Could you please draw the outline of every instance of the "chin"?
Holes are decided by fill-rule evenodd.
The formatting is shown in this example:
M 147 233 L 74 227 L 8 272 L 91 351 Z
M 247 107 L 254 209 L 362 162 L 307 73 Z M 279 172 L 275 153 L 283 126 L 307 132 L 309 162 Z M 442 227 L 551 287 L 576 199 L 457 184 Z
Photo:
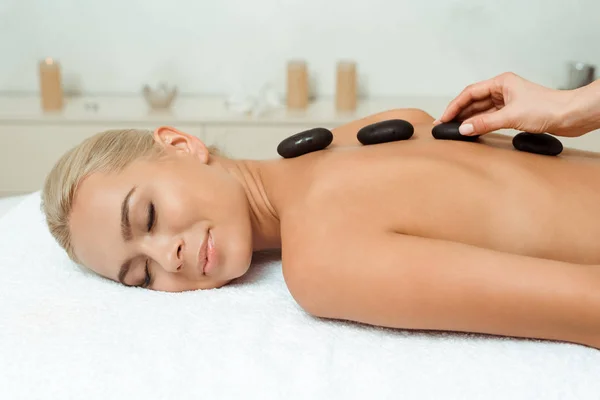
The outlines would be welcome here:
M 217 289 L 225 286 L 233 281 L 233 279 L 229 280 L 228 280 L 216 282 L 210 287 L 213 289 Z
M 235 268 L 233 268 L 230 275 L 231 279 L 229 281 L 240 278 L 241 277 L 247 273 L 249 269 L 251 264 L 250 260 L 246 261 L 243 261 L 239 263 L 237 263 Z
M 252 259 L 252 252 L 248 255 L 240 251 L 239 247 L 235 252 L 231 253 L 226 262 L 218 267 L 222 269 L 218 273 L 214 275 L 214 284 L 218 287 L 226 285 L 234 280 L 239 278 L 246 274 L 250 267 Z
M 233 280 L 240 277 L 243 275 L 249 270 L 252 260 L 253 253 L 252 248 L 251 241 L 245 242 L 241 241 L 235 245 L 231 249 L 231 259 L 235 261 L 232 266 L 231 272 L 231 276 Z

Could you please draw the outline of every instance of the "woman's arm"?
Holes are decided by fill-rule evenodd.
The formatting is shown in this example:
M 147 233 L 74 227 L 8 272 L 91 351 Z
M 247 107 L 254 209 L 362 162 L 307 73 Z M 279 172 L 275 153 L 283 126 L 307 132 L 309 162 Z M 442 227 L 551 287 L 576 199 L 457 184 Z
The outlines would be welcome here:
M 349 320 L 375 325 L 397 328 L 473 332 L 497 335 L 567 341 L 600 348 L 600 266 L 578 265 L 504 253 L 452 242 L 389 233 L 378 235 L 358 235 L 343 241 L 343 246 L 315 253 L 310 262 L 303 265 L 296 274 L 288 274 L 290 290 L 300 305 L 309 312 L 320 317 Z
M 504 73 L 493 78 L 469 85 L 455 98 L 450 102 L 438 122 L 448 122 L 455 119 L 461 121 L 460 133 L 467 135 L 479 135 L 506 128 L 536 133 L 548 132 L 555 135 L 571 137 L 580 136 L 600 127 L 600 80 L 577 90 L 555 90 L 531 82 L 513 73 Z
M 572 102 L 564 121 L 565 128 L 579 134 L 587 133 L 600 128 L 600 79 L 588 85 L 572 91 Z
M 432 123 L 434 118 L 423 110 L 417 109 L 393 109 L 365 117 L 335 128 L 332 131 L 334 138 L 331 146 L 339 146 L 356 145 L 360 144 L 356 137 L 359 130 L 364 127 L 382 121 L 393 119 L 403 119 L 415 125 L 419 124 Z

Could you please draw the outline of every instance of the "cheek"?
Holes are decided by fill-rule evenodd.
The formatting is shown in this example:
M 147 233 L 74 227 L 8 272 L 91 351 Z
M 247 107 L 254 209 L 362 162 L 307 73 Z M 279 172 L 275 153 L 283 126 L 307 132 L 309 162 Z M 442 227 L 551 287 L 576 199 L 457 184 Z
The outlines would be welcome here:
M 252 256 L 252 236 L 251 221 L 247 209 L 240 206 L 237 212 L 229 215 L 228 226 L 228 231 L 231 240 L 228 240 L 228 249 L 234 262 L 241 267 L 245 267 L 249 266 Z
M 162 208 L 162 212 L 169 216 L 168 222 L 174 227 L 184 228 L 188 224 L 197 222 L 204 219 L 213 221 L 219 225 L 227 224 L 228 230 L 233 229 L 243 232 L 243 235 L 247 235 L 250 229 L 249 213 L 248 204 L 244 190 L 237 180 L 226 173 L 201 165 L 195 165 L 190 162 L 157 171 L 155 182 L 156 201 Z
M 245 213 L 245 209 L 247 202 L 243 188 L 236 179 L 220 171 L 213 171 L 205 167 L 193 177 L 189 179 L 187 187 L 182 189 L 188 192 L 189 197 L 193 199 L 198 209 L 198 211 L 203 217 L 220 221 L 225 221 L 238 218 L 241 214 Z
M 168 224 L 172 229 L 183 229 L 192 224 L 200 218 L 199 211 L 200 208 L 197 199 L 185 192 L 164 188 L 159 196 L 157 196 L 156 204 L 158 217 L 159 222 Z
M 167 223 L 174 228 L 183 228 L 200 217 L 201 206 L 203 201 L 199 188 L 198 179 L 191 170 L 191 167 L 185 168 L 175 165 L 165 165 L 162 170 L 157 171 L 152 182 L 154 195 L 152 196 L 156 204 L 159 217 L 159 222 Z

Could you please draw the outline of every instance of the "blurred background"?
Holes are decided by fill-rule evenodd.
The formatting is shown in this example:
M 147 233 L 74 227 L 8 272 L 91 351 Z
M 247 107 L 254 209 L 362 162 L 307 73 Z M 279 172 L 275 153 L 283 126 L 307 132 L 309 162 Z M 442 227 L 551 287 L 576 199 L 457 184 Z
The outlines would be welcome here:
M 167 124 L 186 129 L 207 141 L 224 147 L 232 156 L 254 158 L 275 157 L 274 148 L 281 139 L 302 129 L 318 126 L 332 127 L 373 113 L 396 107 L 420 107 L 437 117 L 449 100 L 468 84 L 509 71 L 546 86 L 563 89 L 573 85 L 573 62 L 592 67 L 600 63 L 600 23 L 600 2 L 593 0 L 508 0 L 500 1 L 478 0 L 214 0 L 0 0 L 0 135 L 12 141 L 17 135 L 21 153 L 5 144 L 1 157 L 0 194 L 21 193 L 39 189 L 49 168 L 65 150 L 90 135 L 106 128 L 148 127 Z M 286 102 L 290 88 L 290 61 L 302 61 L 308 83 L 309 104 L 291 107 Z M 50 98 L 60 96 L 60 106 L 43 108 L 41 82 L 45 73 L 39 63 L 47 58 L 57 65 L 61 93 L 49 92 Z M 356 82 L 347 87 L 344 96 L 356 96 L 356 104 L 342 107 L 336 102 L 340 84 L 337 65 L 341 61 L 352 63 Z M 142 93 L 146 84 L 160 96 L 162 83 L 164 92 L 176 89 L 175 99 L 165 107 L 154 107 Z M 593 142 L 577 142 L 587 149 Z
M 334 94 L 334 65 L 338 59 L 351 59 L 357 62 L 363 93 L 374 96 L 425 95 L 453 95 L 468 84 L 509 70 L 544 85 L 559 87 L 567 84 L 567 63 L 573 61 L 599 63 L 600 3 L 594 0 L 506 0 L 500 1 L 478 0 L 210 0 L 1 0 L 0 5 L 0 45 L 3 61 L 0 65 L 0 89 L 4 91 L 38 91 L 36 63 L 40 58 L 53 57 L 62 61 L 67 86 L 79 85 L 84 93 L 138 93 L 142 85 L 151 81 L 164 80 L 179 86 L 182 92 L 194 94 L 225 94 L 242 89 L 255 90 L 270 81 L 279 92 L 285 89 L 285 63 L 291 59 L 304 59 L 316 81 L 316 94 L 326 96 Z

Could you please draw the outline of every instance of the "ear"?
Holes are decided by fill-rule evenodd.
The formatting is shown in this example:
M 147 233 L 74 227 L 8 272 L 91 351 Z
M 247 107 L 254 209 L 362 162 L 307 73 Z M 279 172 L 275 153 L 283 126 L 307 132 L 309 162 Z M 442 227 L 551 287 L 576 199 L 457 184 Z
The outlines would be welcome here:
M 209 155 L 209 151 L 205 144 L 197 137 L 180 131 L 172 127 L 163 126 L 156 129 L 153 136 L 156 142 L 157 142 L 167 149 L 172 149 L 178 152 L 183 152 L 191 154 L 199 158 L 204 163 L 208 162 Z

